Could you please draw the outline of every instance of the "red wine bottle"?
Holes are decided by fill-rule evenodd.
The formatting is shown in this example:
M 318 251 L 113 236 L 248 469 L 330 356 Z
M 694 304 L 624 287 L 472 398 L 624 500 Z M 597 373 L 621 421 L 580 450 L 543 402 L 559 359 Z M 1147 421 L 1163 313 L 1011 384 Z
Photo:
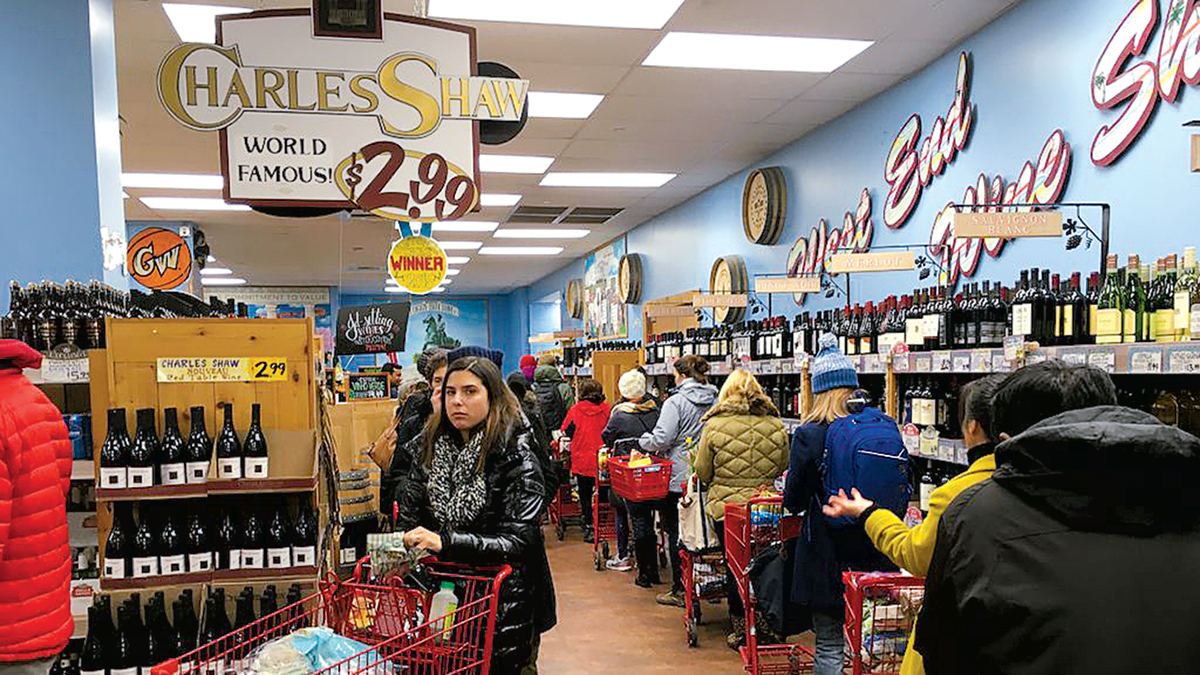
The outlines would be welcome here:
M 243 445 L 243 457 L 244 477 L 248 479 L 266 479 L 269 475 L 269 469 L 268 450 L 260 419 L 261 405 L 255 402 L 252 406 L 252 421 Z
M 164 408 L 164 434 L 160 443 L 160 460 L 159 464 L 160 484 L 165 485 L 180 485 L 186 483 L 186 443 L 180 432 L 176 407 Z
M 112 652 L 109 658 L 108 675 L 138 675 L 139 653 L 138 640 L 133 624 L 130 607 L 126 604 L 117 608 L 118 623 L 116 633 L 112 642 Z
M 188 484 L 202 484 L 206 482 L 213 451 L 213 442 L 206 431 L 205 418 L 205 409 L 201 406 L 193 406 L 190 410 L 191 427 L 186 449 L 186 479 Z
M 234 428 L 233 415 L 233 407 L 231 403 L 226 403 L 224 411 L 224 422 L 216 442 L 218 479 L 227 480 L 236 480 L 242 478 L 242 452 L 241 445 Z
M 187 565 L 189 572 L 210 572 L 213 567 L 213 555 L 208 536 L 208 527 L 204 512 L 199 509 L 195 509 L 189 514 L 187 529 Z
M 264 535 L 261 517 L 256 508 L 250 507 L 247 512 L 242 524 L 242 544 L 241 549 L 243 569 L 261 569 L 265 567 Z
M 129 460 L 128 453 L 132 444 L 128 437 L 125 408 L 113 408 L 108 410 L 107 432 L 101 448 L 100 457 L 100 487 L 107 489 L 122 489 L 128 486 L 127 472 Z
M 132 578 L 138 578 L 154 577 L 159 575 L 158 541 L 151 526 L 151 519 L 148 513 L 143 511 L 140 515 L 140 522 L 134 536 L 132 558 Z
M 291 555 L 291 545 L 294 538 L 283 508 L 281 507 L 276 509 L 267 527 L 266 542 L 267 567 L 274 569 L 288 568 L 292 566 Z
M 130 560 L 132 554 L 133 536 L 134 531 L 131 525 L 128 505 L 119 504 L 114 506 L 112 526 L 105 543 L 104 554 L 104 569 L 103 576 L 107 579 L 123 579 L 132 575 L 132 568 Z
M 136 410 L 137 426 L 131 452 L 129 456 L 128 483 L 128 488 L 142 488 L 154 486 L 155 463 L 159 454 L 159 442 L 156 434 L 155 411 L 149 408 Z
M 80 657 L 80 675 L 105 675 L 108 665 L 109 656 L 112 652 L 112 648 L 109 642 L 111 636 L 105 633 L 105 623 L 100 616 L 99 595 L 87 610 L 88 620 L 88 627 Z
M 301 505 L 294 529 L 294 536 L 292 548 L 292 562 L 294 566 L 316 566 L 316 546 L 318 525 L 316 515 L 314 511 Z
M 246 586 L 237 598 L 235 606 L 235 617 L 234 630 L 239 630 L 246 627 L 255 622 L 253 606 L 254 600 L 254 592 L 252 587 Z
M 174 514 L 167 512 L 164 517 L 162 527 L 159 532 L 158 543 L 159 564 L 160 574 L 165 575 L 182 574 L 186 572 L 186 563 L 184 537 L 178 526 Z
M 214 563 L 219 569 L 228 570 L 234 570 L 241 569 L 242 563 L 241 540 L 241 534 L 235 522 L 233 510 L 229 509 L 225 513 L 217 530 L 213 549 L 217 559 Z

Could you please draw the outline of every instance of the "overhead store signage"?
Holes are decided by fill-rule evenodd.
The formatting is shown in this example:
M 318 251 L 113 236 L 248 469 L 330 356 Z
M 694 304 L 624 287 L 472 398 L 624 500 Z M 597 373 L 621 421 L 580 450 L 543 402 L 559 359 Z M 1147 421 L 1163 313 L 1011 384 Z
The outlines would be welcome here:
M 818 292 L 821 287 L 821 281 L 819 277 L 805 276 L 807 277 L 790 277 L 780 278 L 758 277 L 754 278 L 754 292 L 760 294 L 793 293 L 807 293 Z
M 168 52 L 158 70 L 158 95 L 166 110 L 181 123 L 196 130 L 219 130 L 225 200 L 254 206 L 361 207 L 386 218 L 427 221 L 457 218 L 478 203 L 478 121 L 517 121 L 522 117 L 529 81 L 476 75 L 474 28 L 385 13 L 381 39 L 316 37 L 309 9 L 262 11 L 218 17 L 218 45 L 185 43 Z
M 1056 211 L 980 212 L 964 211 L 955 213 L 952 221 L 957 238 L 986 238 L 999 237 L 1012 238 L 1035 237 L 1060 237 L 1063 232 L 1063 218 L 1061 212 Z
M 744 294 L 716 293 L 711 294 L 697 293 L 693 297 L 692 306 L 696 308 L 711 308 L 746 307 L 748 304 L 748 296 Z
M 402 287 L 415 294 L 425 294 L 437 287 L 445 279 L 447 257 L 439 244 L 431 238 L 417 235 L 405 237 L 395 242 L 390 250 L 387 262 L 389 275 Z
M 410 310 L 410 302 L 341 307 L 338 313 L 336 333 L 335 355 L 369 354 L 404 351 L 406 334 Z
M 1161 25 L 1158 16 L 1159 0 L 1137 0 L 1119 25 L 1100 55 L 1091 77 L 1091 98 L 1096 108 L 1104 112 L 1125 105 L 1115 120 L 1101 126 L 1093 140 L 1090 154 L 1094 165 L 1107 166 L 1117 161 L 1144 131 L 1160 101 L 1175 103 L 1183 91 L 1183 84 L 1200 85 L 1200 8 L 1194 5 L 1195 0 L 1169 0 Z M 1135 62 L 1134 58 L 1143 55 L 1154 36 L 1156 27 L 1160 28 L 1158 50 L 1151 58 Z
M 914 252 L 907 250 L 883 252 L 839 254 L 835 255 L 829 260 L 828 269 L 831 274 L 874 272 L 904 270 L 910 270 L 915 268 Z
M 146 288 L 156 290 L 168 290 L 176 288 L 185 283 L 191 275 L 192 265 L 192 256 L 190 248 L 182 236 L 177 232 L 159 227 L 148 227 L 137 232 L 127 244 L 126 267 L 130 277 Z
M 157 381 L 179 383 L 224 382 L 265 382 L 286 380 L 289 376 L 286 359 L 281 357 L 182 357 L 180 358 L 158 358 L 156 362 Z

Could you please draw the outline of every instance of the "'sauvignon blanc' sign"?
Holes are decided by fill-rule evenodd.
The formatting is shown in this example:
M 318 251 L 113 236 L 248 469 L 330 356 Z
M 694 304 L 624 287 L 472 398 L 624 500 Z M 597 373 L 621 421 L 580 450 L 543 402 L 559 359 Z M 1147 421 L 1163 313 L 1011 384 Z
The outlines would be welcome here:
M 473 205 L 474 191 L 457 185 L 454 197 L 440 191 L 456 177 L 479 184 L 477 121 L 515 121 L 521 118 L 528 88 L 528 80 L 476 76 L 474 28 L 394 14 L 384 14 L 381 40 L 316 37 L 309 10 L 267 10 L 218 17 L 218 44 L 183 43 L 166 54 L 158 70 L 157 85 L 161 105 L 181 124 L 199 131 L 220 131 L 225 201 L 262 206 L 356 207 L 361 193 L 387 196 L 372 211 L 387 205 L 393 218 L 431 221 L 446 202 Z M 440 160 L 421 162 L 429 155 L 440 155 Z

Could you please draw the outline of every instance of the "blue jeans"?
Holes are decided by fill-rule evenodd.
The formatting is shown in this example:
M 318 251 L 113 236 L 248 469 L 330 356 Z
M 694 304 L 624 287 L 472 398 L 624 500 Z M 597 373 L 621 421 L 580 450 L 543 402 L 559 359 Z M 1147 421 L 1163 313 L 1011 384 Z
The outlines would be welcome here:
M 840 614 L 832 615 L 814 610 L 812 618 L 815 638 L 814 675 L 842 675 L 844 663 L 844 633 L 843 618 Z

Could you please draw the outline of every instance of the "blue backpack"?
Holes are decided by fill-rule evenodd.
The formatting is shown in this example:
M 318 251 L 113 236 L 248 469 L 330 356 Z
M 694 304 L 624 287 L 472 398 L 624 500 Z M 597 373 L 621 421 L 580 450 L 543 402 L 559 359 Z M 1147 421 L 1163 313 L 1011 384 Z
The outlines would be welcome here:
M 822 471 L 825 499 L 843 489 L 848 496 L 853 488 L 857 488 L 864 497 L 902 517 L 906 511 L 911 492 L 909 457 L 896 423 L 876 408 L 867 408 L 862 411 L 838 419 L 829 425 L 826 435 Z M 832 527 L 845 527 L 855 524 L 855 518 L 848 516 L 826 519 Z

